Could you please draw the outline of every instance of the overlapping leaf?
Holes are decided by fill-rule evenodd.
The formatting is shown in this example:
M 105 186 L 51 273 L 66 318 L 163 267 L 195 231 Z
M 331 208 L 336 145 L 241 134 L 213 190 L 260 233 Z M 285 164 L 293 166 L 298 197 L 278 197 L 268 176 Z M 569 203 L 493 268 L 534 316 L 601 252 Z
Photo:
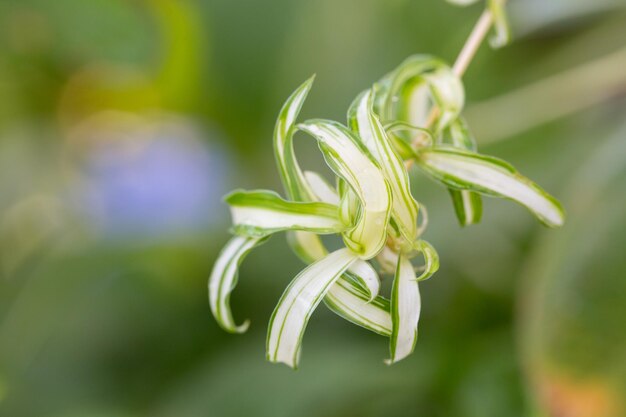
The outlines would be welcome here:
M 489 195 L 508 198 L 515 201 L 528 208 L 541 221 L 548 226 L 555 227 L 561 226 L 564 221 L 564 212 L 559 202 L 537 185 L 521 175 L 509 164 L 499 159 L 457 149 L 451 148 L 435 148 L 421 150 L 417 157 L 418 165 L 429 174 L 448 186 L 462 190 L 469 190 Z
M 353 229 L 347 231 L 343 234 L 346 245 L 354 252 L 358 254 L 364 259 L 369 259 L 375 256 L 382 248 L 386 239 L 386 227 L 388 222 L 392 204 L 390 188 L 379 167 L 372 161 L 354 138 L 348 129 L 339 123 L 323 120 L 311 120 L 299 125 L 300 129 L 308 133 L 317 139 L 325 159 L 330 168 L 349 185 L 359 198 L 361 207 L 360 214 Z
M 330 254 L 321 260 L 310 265 L 294 278 L 283 294 L 270 319 L 267 341 L 267 359 L 272 362 L 282 362 L 293 368 L 297 367 L 302 339 L 306 326 L 311 315 L 331 287 L 349 266 L 358 259 L 358 256 L 345 247 Z
M 400 230 L 407 240 L 412 241 L 417 238 L 417 225 L 418 205 L 411 193 L 408 175 L 403 160 L 393 148 L 379 119 L 373 112 L 373 90 L 368 90 L 357 97 L 349 109 L 348 116 L 349 125 L 358 136 L 363 144 L 378 163 L 391 188 L 392 200 L 392 215 Z
M 331 233 L 337 233 L 342 231 L 346 228 L 339 218 L 339 208 L 330 204 L 318 202 L 294 202 L 284 200 L 274 192 L 262 190 L 255 191 L 236 191 L 228 195 L 225 200 L 230 206 L 233 224 L 233 228 L 237 234 L 243 234 L 251 236 L 262 236 L 285 230 L 296 230 L 309 231 L 322 234 Z
M 220 254 L 217 259 L 210 277 L 208 285 L 210 306 L 213 315 L 220 326 L 225 330 L 234 333 L 240 333 L 245 332 L 249 325 L 249 321 L 246 320 L 243 324 L 239 325 L 235 324 L 230 307 L 230 295 L 237 283 L 239 265 L 249 251 L 263 243 L 267 238 L 261 237 L 255 237 L 235 236 L 229 241 Z

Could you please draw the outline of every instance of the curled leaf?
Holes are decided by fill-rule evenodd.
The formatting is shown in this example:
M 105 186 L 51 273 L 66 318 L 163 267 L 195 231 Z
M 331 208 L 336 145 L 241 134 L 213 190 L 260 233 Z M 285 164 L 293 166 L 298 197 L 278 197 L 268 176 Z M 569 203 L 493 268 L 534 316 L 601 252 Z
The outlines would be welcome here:
M 384 336 L 391 336 L 392 324 L 389 301 L 383 297 L 378 296 L 373 299 L 352 281 L 344 279 L 339 279 L 331 288 L 328 292 L 325 298 L 325 304 L 334 312 L 345 319 L 357 325 Z
M 417 233 L 417 225 L 418 205 L 411 194 L 408 174 L 402 159 L 394 149 L 379 119 L 373 112 L 373 90 L 367 90 L 358 96 L 351 106 L 348 113 L 349 126 L 357 133 L 363 144 L 368 150 L 380 167 L 391 188 L 392 200 L 392 215 L 402 234 L 410 241 L 415 240 Z
M 218 324 L 225 330 L 232 333 L 242 333 L 246 331 L 249 325 L 248 319 L 242 325 L 236 325 L 234 321 L 230 307 L 230 295 L 237 283 L 238 279 L 238 268 L 243 259 L 251 250 L 264 242 L 268 238 L 258 237 L 253 237 L 235 236 L 226 245 L 218 257 L 211 273 L 208 284 L 210 308 Z
M 312 76 L 296 89 L 287 100 L 280 111 L 274 130 L 274 146 L 275 156 L 279 171 L 283 184 L 288 196 L 292 199 L 298 201 L 309 201 L 313 199 L 312 192 L 309 188 L 296 158 L 293 142 L 293 136 L 295 132 L 295 125 L 297 117 L 314 81 L 314 76 Z
M 511 165 L 499 159 L 452 148 L 433 148 L 421 151 L 417 156 L 418 166 L 433 177 L 450 187 L 462 190 L 469 190 L 489 195 L 507 198 L 517 202 L 530 210 L 541 221 L 546 225 L 552 227 L 560 227 L 564 221 L 564 212 L 559 202 L 533 182 L 519 174 Z
M 359 258 L 348 249 L 344 248 L 336 251 L 322 259 L 310 265 L 297 275 L 284 292 L 273 313 L 270 320 L 267 338 L 267 359 L 272 362 L 282 362 L 293 368 L 297 367 L 302 339 L 306 326 L 311 315 L 331 287 L 349 266 Z
M 438 271 L 440 263 L 438 254 L 434 247 L 428 242 L 423 240 L 419 240 L 414 243 L 414 248 L 420 252 L 424 258 L 425 264 L 423 268 L 423 272 L 415 279 L 418 281 L 423 281 L 429 278 Z
M 339 217 L 339 208 L 330 204 L 318 202 L 293 202 L 284 200 L 274 192 L 262 190 L 252 191 L 240 191 L 233 192 L 224 198 L 230 206 L 235 233 L 253 236 L 261 236 L 284 230 L 295 230 L 310 231 L 318 233 L 338 233 L 345 229 Z
M 489 38 L 490 45 L 494 48 L 500 48 L 507 45 L 510 41 L 511 37 L 510 28 L 505 8 L 506 0 L 488 0 L 488 7 L 491 12 L 493 21 L 493 35 Z
M 453 204 L 457 218 L 461 226 L 465 226 L 479 223 L 482 216 L 482 197 L 477 193 L 466 190 L 459 190 L 452 188 L 448 188 Z M 476 142 L 467 125 L 463 118 L 459 117 L 443 133 L 443 138 L 449 140 L 451 145 L 460 149 L 471 151 L 476 151 Z
M 355 227 L 344 233 L 344 242 L 353 252 L 357 253 L 364 259 L 369 259 L 373 257 L 380 251 L 386 240 L 386 228 L 391 210 L 392 200 L 389 186 L 378 166 L 374 163 L 360 146 L 349 130 L 340 124 L 335 122 L 323 120 L 311 120 L 299 125 L 300 129 L 308 133 L 317 139 L 326 161 L 333 171 L 349 185 L 357 196 L 359 200 L 361 208 Z
M 391 358 L 385 361 L 388 364 L 392 364 L 406 357 L 412 353 L 417 339 L 417 330 L 421 308 L 421 303 L 418 282 L 415 277 L 415 271 L 409 259 L 401 254 L 398 257 L 398 261 L 392 289 L 391 306 L 392 321 L 393 325 L 390 341 L 390 350 Z

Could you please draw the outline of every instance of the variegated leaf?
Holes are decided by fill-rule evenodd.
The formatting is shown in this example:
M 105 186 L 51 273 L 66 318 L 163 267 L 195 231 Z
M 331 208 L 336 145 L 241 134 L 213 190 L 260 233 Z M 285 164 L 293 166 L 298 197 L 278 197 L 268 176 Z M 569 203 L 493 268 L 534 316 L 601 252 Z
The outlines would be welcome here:
M 357 253 L 364 259 L 369 259 L 373 257 L 380 251 L 386 240 L 386 229 L 391 209 L 392 202 L 390 188 L 379 167 L 370 159 L 365 150 L 361 148 L 349 130 L 339 123 L 323 120 L 311 120 L 299 125 L 300 129 L 308 133 L 317 139 L 321 150 L 327 163 L 336 174 L 347 182 L 359 198 L 361 208 L 360 215 L 354 227 L 344 233 L 344 242 L 353 252 Z
M 249 327 L 249 320 L 240 325 L 235 324 L 230 307 L 230 295 L 237 283 L 238 277 L 238 267 L 248 252 L 262 243 L 268 238 L 254 237 L 235 236 L 226 245 L 218 257 L 214 266 L 208 282 L 209 300 L 212 313 L 219 325 L 225 330 L 234 333 L 242 333 Z
M 417 156 L 418 165 L 426 172 L 446 185 L 455 188 L 463 190 L 470 190 L 494 196 L 509 198 L 528 208 L 541 221 L 548 226 L 555 227 L 561 226 L 564 221 L 564 212 L 559 202 L 534 183 L 521 175 L 509 164 L 499 159 L 452 148 L 423 149 Z
M 309 188 L 296 158 L 293 142 L 293 135 L 295 132 L 295 123 L 304 102 L 312 86 L 314 80 L 314 76 L 312 76 L 296 89 L 284 104 L 280 112 L 275 126 L 274 135 L 274 150 L 277 163 L 282 181 L 288 196 L 295 201 L 309 201 L 313 200 L 312 192 Z
M 482 216 L 482 197 L 477 193 L 466 190 L 459 190 L 452 188 L 448 188 L 453 204 L 457 218 L 461 226 L 465 226 L 479 223 Z M 443 137 L 447 136 L 451 145 L 469 151 L 476 151 L 476 142 L 465 121 L 462 117 L 458 117 L 444 132 Z
M 379 165 L 391 188 L 392 200 L 392 215 L 400 230 L 407 240 L 412 241 L 417 237 L 417 225 L 418 205 L 411 193 L 408 174 L 402 159 L 394 149 L 379 119 L 373 112 L 373 90 L 367 90 L 358 96 L 351 106 L 348 113 L 348 121 L 350 126 Z
M 387 337 L 391 335 L 392 325 L 389 300 L 379 296 L 371 300 L 369 295 L 353 282 L 342 277 L 331 288 L 326 295 L 324 300 L 326 305 L 334 312 L 349 321 L 374 332 Z
M 449 66 L 440 60 L 428 55 L 415 55 L 408 58 L 398 67 L 379 82 L 376 93 L 374 110 L 383 123 L 394 122 L 405 122 L 416 127 L 425 127 L 430 120 L 433 103 L 437 108 L 439 113 L 434 125 L 437 131 L 444 129 L 447 125 L 457 118 L 464 105 L 464 91 L 462 83 Z M 407 137 L 393 135 L 394 145 L 398 146 L 397 141 L 403 139 L 407 142 Z M 411 156 L 401 153 L 402 157 L 407 158 Z
M 415 275 L 414 269 L 409 259 L 402 255 L 399 255 L 392 291 L 391 304 L 391 310 L 393 326 L 390 341 L 390 359 L 386 360 L 386 364 L 392 364 L 408 356 L 413 352 L 417 338 L 417 330 L 421 308 L 421 302 L 418 284 Z
M 493 21 L 493 35 L 489 38 L 490 45 L 494 48 L 499 48 L 507 45 L 510 41 L 511 37 L 509 24 L 505 8 L 506 0 L 488 0 L 488 7 L 491 12 Z
M 255 191 L 235 191 L 225 197 L 225 201 L 230 205 L 234 231 L 238 234 L 253 236 L 261 236 L 284 230 L 297 230 L 310 231 L 318 233 L 338 233 L 346 229 L 339 217 L 339 208 L 330 204 L 318 202 L 293 202 L 284 200 L 274 192 L 262 190 Z
M 297 367 L 299 359 L 302 338 L 309 319 L 315 309 L 322 300 L 330 288 L 350 265 L 359 258 L 347 248 L 343 248 L 310 265 L 297 275 L 284 292 L 270 319 L 267 340 L 267 359 L 272 362 L 282 362 L 293 368 Z

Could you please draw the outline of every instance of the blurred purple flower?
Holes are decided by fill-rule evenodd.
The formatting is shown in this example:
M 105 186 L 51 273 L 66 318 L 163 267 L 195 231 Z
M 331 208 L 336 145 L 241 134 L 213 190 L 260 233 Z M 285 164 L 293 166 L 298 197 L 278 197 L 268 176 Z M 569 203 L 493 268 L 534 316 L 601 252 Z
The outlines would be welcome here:
M 199 132 L 189 124 L 177 120 L 145 125 L 127 130 L 120 130 L 118 125 L 109 131 L 89 132 L 93 139 L 84 160 L 83 173 L 86 177 L 89 191 L 78 199 L 91 220 L 96 220 L 106 235 L 127 237 L 134 236 L 140 237 L 169 234 L 183 234 L 197 232 L 221 221 L 218 216 L 221 197 L 227 188 L 228 159 L 225 151 L 213 144 L 209 147 L 206 142 L 201 141 Z

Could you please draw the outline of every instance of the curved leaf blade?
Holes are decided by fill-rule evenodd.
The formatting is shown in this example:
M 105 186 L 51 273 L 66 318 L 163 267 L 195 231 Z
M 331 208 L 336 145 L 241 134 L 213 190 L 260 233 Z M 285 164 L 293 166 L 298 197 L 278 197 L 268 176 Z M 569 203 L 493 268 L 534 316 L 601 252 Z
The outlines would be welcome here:
M 262 190 L 250 191 L 237 190 L 225 197 L 225 201 L 230 205 L 234 231 L 238 234 L 254 236 L 261 236 L 284 230 L 300 230 L 318 233 L 337 233 L 343 231 L 345 227 L 339 217 L 339 207 L 319 202 L 293 202 L 284 200 L 274 192 Z
M 230 305 L 230 295 L 237 283 L 238 279 L 238 268 L 243 259 L 251 250 L 264 242 L 268 238 L 258 237 L 253 237 L 235 236 L 226 245 L 218 257 L 214 266 L 208 282 L 209 300 L 211 311 L 217 322 L 224 330 L 233 333 L 242 333 L 246 331 L 249 325 L 248 319 L 242 325 L 236 325 L 232 316 Z
M 440 112 L 435 125 L 437 130 L 443 129 L 451 122 L 457 118 L 464 105 L 465 97 L 463 85 L 459 78 L 445 62 L 428 55 L 412 55 L 379 82 L 380 87 L 376 93 L 375 102 L 375 113 L 380 117 L 382 122 L 401 121 L 420 127 L 425 125 L 432 107 L 431 99 Z
M 362 290 L 357 284 L 342 278 L 335 283 L 328 292 L 324 300 L 326 305 L 335 313 L 352 323 L 374 332 L 387 337 L 391 336 L 392 326 L 389 301 L 381 296 L 377 296 L 372 300 L 369 295 Z
M 297 367 L 300 351 L 302 338 L 309 319 L 315 309 L 322 300 L 330 288 L 350 265 L 359 258 L 347 248 L 343 248 L 310 265 L 297 275 L 284 292 L 275 309 L 270 320 L 267 339 L 267 359 L 272 362 L 279 362 L 284 363 L 293 368 Z
M 391 310 L 393 325 L 390 341 L 390 359 L 384 361 L 389 365 L 399 361 L 411 354 L 413 352 L 417 339 L 417 330 L 421 308 L 421 302 L 418 284 L 412 264 L 405 256 L 399 254 L 397 267 L 392 290 L 391 305 Z
M 564 211 L 559 202 L 534 183 L 521 175 L 511 166 L 505 162 L 496 158 L 450 148 L 435 148 L 422 150 L 417 156 L 418 166 L 433 177 L 451 187 L 464 190 L 469 190 L 510 199 L 526 207 L 544 224 L 551 227 L 559 227 L 563 225 L 565 216 Z
M 339 196 L 336 190 L 319 174 L 315 172 L 311 171 L 305 171 L 304 176 L 310 188 L 315 196 L 317 201 L 319 201 L 334 205 L 339 206 L 340 202 Z
M 367 90 L 358 96 L 351 106 L 348 113 L 348 122 L 353 131 L 357 133 L 363 144 L 380 166 L 391 188 L 392 200 L 392 215 L 406 239 L 412 241 L 416 238 L 417 230 L 418 205 L 411 193 L 408 173 L 402 159 L 394 149 L 379 119 L 373 112 L 373 98 L 374 94 L 372 90 Z
M 317 139 L 326 161 L 331 168 L 336 174 L 347 182 L 358 197 L 361 204 L 361 210 L 360 215 L 354 228 L 344 233 L 344 241 L 348 247 L 365 259 L 369 259 L 375 256 L 382 248 L 386 239 L 386 227 L 389 220 L 392 203 L 390 188 L 381 171 L 369 158 L 365 151 L 361 149 L 349 130 L 339 123 L 323 120 L 311 120 L 299 125 L 299 128 Z
M 296 158 L 293 142 L 293 135 L 295 132 L 295 123 L 304 102 L 312 86 L 315 76 L 312 76 L 296 89 L 287 100 L 280 111 L 274 130 L 274 146 L 275 156 L 282 182 L 287 193 L 290 198 L 297 201 L 309 201 L 313 199 L 312 192 L 309 188 Z
M 500 48 L 510 43 L 511 35 L 508 19 L 505 8 L 505 4 L 506 0 L 488 0 L 488 7 L 491 12 L 493 21 L 493 35 L 490 37 L 489 42 L 492 48 Z
M 438 271 L 440 265 L 439 256 L 437 252 L 433 246 L 428 242 L 423 240 L 419 240 L 414 243 L 414 248 L 418 250 L 422 255 L 424 259 L 425 263 L 423 270 L 419 277 L 416 278 L 417 281 L 423 281 L 429 278 L 433 275 Z
M 471 191 L 448 188 L 454 207 L 456 216 L 461 226 L 466 226 L 479 223 L 482 217 L 482 199 L 479 194 Z M 462 117 L 459 117 L 449 126 L 444 135 L 449 137 L 452 146 L 469 151 L 476 151 L 476 142 L 465 121 Z

